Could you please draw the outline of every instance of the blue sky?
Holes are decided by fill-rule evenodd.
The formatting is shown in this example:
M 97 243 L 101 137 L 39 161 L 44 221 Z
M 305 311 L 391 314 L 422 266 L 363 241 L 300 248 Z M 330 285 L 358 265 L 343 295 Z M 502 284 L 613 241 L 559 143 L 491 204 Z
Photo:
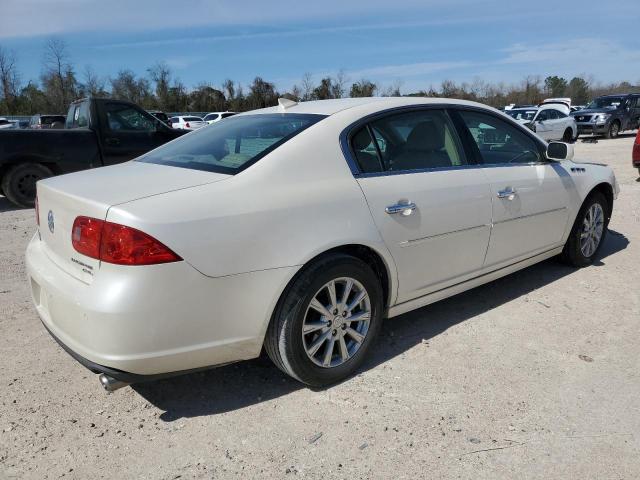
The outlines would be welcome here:
M 366 78 L 387 86 L 400 83 L 403 94 L 437 85 L 444 79 L 472 82 L 476 77 L 493 82 L 517 83 L 526 75 L 592 76 L 594 80 L 604 82 L 625 80 L 640 83 L 640 13 L 637 0 L 617 0 L 613 9 L 603 0 L 485 0 L 325 0 L 314 2 L 287 0 L 150 0 L 0 0 L 0 45 L 16 52 L 23 81 L 40 76 L 44 41 L 53 36 L 65 40 L 80 80 L 86 65 L 102 76 L 112 75 L 120 69 L 130 69 L 139 74 L 158 61 L 166 62 L 188 87 L 205 80 L 215 86 L 228 77 L 247 85 L 256 74 L 275 83 L 282 92 L 288 89 L 308 71 L 316 79 L 344 70 L 350 82 Z

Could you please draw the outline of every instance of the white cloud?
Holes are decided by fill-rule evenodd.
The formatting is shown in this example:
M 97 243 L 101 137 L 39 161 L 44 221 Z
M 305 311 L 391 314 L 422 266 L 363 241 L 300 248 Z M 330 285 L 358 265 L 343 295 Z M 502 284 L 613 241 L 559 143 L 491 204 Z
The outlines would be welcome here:
M 0 0 L 0 37 L 17 37 L 60 34 L 87 31 L 143 31 L 173 28 L 224 25 L 280 25 L 284 22 L 316 21 L 331 18 L 345 21 L 352 24 L 361 20 L 362 15 L 370 15 L 382 12 L 398 13 L 398 4 L 391 4 L 386 0 L 360 0 L 346 2 L 342 0 L 325 0 L 321 2 L 305 2 L 297 0 L 280 0 L 272 2 L 260 0 L 111 0 Z M 444 6 L 450 7 L 454 3 L 473 3 L 471 0 L 401 0 L 405 12 L 417 9 L 423 11 L 429 7 Z

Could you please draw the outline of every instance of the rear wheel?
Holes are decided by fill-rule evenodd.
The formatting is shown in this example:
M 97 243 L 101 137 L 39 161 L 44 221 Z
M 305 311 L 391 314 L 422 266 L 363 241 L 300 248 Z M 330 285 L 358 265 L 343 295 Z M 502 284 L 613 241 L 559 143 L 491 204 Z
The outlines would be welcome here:
M 584 203 L 579 212 L 569 237 L 565 245 L 561 256 L 564 261 L 569 264 L 578 267 L 586 266 L 591 264 L 602 246 L 606 235 L 608 224 L 608 203 L 605 197 L 599 192 L 593 192 Z
M 22 207 L 34 207 L 36 192 L 36 181 L 49 177 L 53 175 L 52 171 L 48 168 L 40 164 L 34 163 L 23 163 L 14 166 L 5 173 L 2 179 L 2 190 L 7 199 L 16 205 Z
M 265 337 L 265 349 L 272 360 L 281 370 L 305 384 L 318 387 L 333 384 L 346 378 L 357 370 L 364 360 L 381 327 L 383 305 L 380 281 L 369 266 L 357 258 L 342 254 L 334 254 L 326 257 L 306 267 L 286 290 L 279 302 Z
M 606 139 L 613 139 L 618 137 L 620 130 L 620 125 L 618 121 L 615 121 L 611 123 L 611 124 L 605 135 Z
M 571 128 L 567 128 L 564 133 L 563 138 L 562 136 L 562 141 L 566 143 L 571 143 L 573 140 L 573 135 L 572 130 Z

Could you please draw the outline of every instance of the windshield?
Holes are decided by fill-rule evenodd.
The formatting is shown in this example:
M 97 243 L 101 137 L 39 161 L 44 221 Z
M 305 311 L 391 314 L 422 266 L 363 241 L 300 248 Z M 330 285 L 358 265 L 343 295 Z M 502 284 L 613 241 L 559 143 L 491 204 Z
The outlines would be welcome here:
M 300 114 L 258 114 L 232 117 L 225 121 L 205 127 L 158 148 L 141 157 L 136 161 L 208 171 L 233 175 L 245 169 L 296 135 L 326 117 L 322 115 Z
M 596 109 L 609 108 L 614 109 L 618 107 L 624 101 L 624 97 L 601 97 L 592 101 L 586 108 L 589 109 Z
M 517 120 L 525 120 L 529 121 L 533 120 L 534 117 L 537 111 L 535 110 L 512 110 L 505 112 L 512 117 Z

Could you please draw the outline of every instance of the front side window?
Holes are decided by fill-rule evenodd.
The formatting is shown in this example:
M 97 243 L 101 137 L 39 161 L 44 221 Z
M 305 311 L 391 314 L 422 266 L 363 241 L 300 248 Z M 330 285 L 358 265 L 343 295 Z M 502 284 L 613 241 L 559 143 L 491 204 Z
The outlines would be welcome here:
M 479 152 L 480 158 L 484 164 L 536 163 L 542 161 L 537 143 L 531 138 L 517 128 L 498 118 L 487 114 L 469 111 L 458 111 L 459 114 L 474 140 Z
M 351 145 L 361 172 L 365 173 L 380 172 L 407 171 L 460 166 L 466 163 L 451 125 L 443 110 L 425 110 L 395 114 L 373 121 L 368 125 L 363 127 L 352 136 Z
M 148 153 L 136 161 L 208 171 L 233 175 L 248 167 L 304 130 L 324 118 L 324 115 L 300 114 L 259 114 L 257 115 L 244 115 L 232 117 L 218 124 L 214 127 L 202 128 Z
M 107 119 L 108 128 L 113 131 L 127 131 L 154 132 L 156 129 L 156 123 L 141 112 L 127 104 L 111 103 L 107 103 L 105 107 Z

